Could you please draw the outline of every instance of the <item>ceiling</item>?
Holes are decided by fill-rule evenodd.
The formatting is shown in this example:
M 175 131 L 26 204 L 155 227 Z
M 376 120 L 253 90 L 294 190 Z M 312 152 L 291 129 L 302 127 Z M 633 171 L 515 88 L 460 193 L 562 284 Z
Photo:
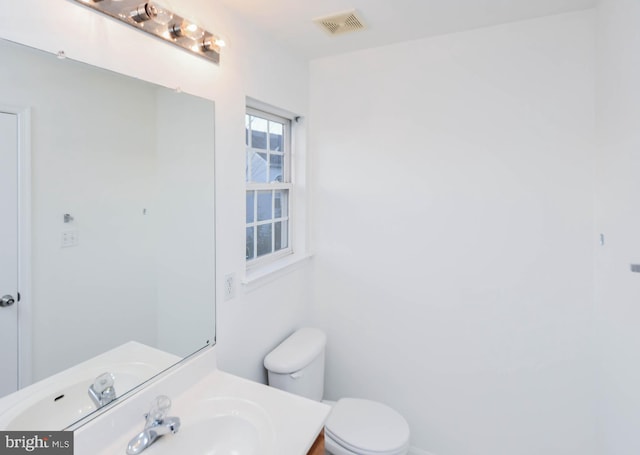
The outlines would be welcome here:
M 297 54 L 310 59 L 431 36 L 468 30 L 476 28 L 595 7 L 596 0 L 299 0 L 220 0 L 223 4 L 243 17 L 250 23 L 270 35 Z M 365 23 L 367 29 L 347 34 L 331 35 L 311 21 L 315 18 L 340 13 L 356 9 L 358 15 Z

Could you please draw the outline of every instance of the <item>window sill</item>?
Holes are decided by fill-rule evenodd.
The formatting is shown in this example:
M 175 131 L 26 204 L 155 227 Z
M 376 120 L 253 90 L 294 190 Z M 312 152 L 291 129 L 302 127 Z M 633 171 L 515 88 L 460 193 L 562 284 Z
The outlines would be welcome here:
M 314 255 L 310 253 L 304 253 L 294 254 L 296 253 L 286 256 L 273 262 L 245 272 L 245 276 L 241 283 L 245 288 L 246 291 L 250 291 L 285 275 L 299 268 Z

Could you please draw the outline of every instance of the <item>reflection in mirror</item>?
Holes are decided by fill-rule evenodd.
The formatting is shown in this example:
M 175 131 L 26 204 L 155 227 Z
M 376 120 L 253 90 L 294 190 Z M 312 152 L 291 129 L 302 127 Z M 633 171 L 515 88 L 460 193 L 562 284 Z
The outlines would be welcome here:
M 2 396 L 123 345 L 142 345 L 168 354 L 154 371 L 149 371 L 136 383 L 114 380 L 118 396 L 184 357 L 215 341 L 214 227 L 214 107 L 213 102 L 100 69 L 0 40 L 0 122 L 3 137 L 17 137 L 16 130 L 24 126 L 30 130 L 30 186 L 20 208 L 24 210 L 30 200 L 31 225 L 18 227 L 20 236 L 30 232 L 31 254 L 22 249 L 20 261 L 31 270 L 31 287 L 0 290 L 1 295 L 21 291 L 22 299 L 7 312 L 0 308 L 2 346 L 9 356 L 1 359 L 3 365 L 20 364 L 19 380 L 3 372 L 0 384 Z M 2 157 L 3 171 L 19 178 L 8 191 L 3 186 L 0 197 L 18 199 L 17 188 L 29 169 L 19 165 L 22 142 L 2 140 L 0 151 L 5 156 L 19 156 L 12 165 Z M 30 124 L 20 126 L 19 112 L 30 109 Z M 21 347 L 5 328 L 10 326 L 20 331 Z M 17 264 L 1 264 L 6 277 L 5 269 L 20 270 Z M 18 239 L 2 239 L 15 249 Z M 19 276 L 16 282 L 25 283 L 29 276 Z

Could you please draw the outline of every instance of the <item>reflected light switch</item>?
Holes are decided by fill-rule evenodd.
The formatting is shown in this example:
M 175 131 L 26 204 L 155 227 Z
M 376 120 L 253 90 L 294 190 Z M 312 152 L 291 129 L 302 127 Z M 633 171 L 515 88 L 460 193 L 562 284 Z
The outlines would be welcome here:
M 73 247 L 78 246 L 79 240 L 79 232 L 76 228 L 72 230 L 67 230 L 62 232 L 61 243 L 61 248 Z

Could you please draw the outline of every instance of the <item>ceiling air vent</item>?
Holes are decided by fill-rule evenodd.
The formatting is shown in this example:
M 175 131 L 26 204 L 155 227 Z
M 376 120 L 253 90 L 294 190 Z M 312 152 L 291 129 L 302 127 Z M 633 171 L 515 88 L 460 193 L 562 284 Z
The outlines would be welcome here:
M 365 26 L 362 20 L 357 15 L 355 10 L 314 19 L 313 22 L 319 25 L 330 34 L 334 35 L 363 30 Z

